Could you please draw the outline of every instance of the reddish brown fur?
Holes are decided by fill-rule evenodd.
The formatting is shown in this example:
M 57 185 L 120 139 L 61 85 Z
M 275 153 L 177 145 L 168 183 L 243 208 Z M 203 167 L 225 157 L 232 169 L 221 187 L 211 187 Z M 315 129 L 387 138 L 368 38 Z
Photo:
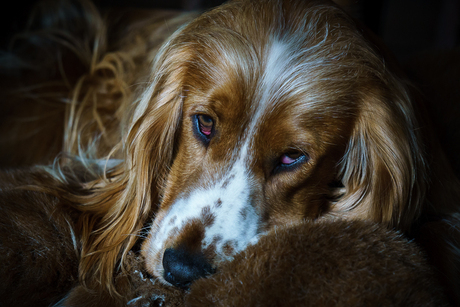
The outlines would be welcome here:
M 336 222 L 306 223 L 294 226 L 278 228 L 242 253 L 237 255 L 233 261 L 223 265 L 220 272 L 208 278 L 195 282 L 186 298 L 186 306 L 448 306 L 439 286 L 433 282 L 432 272 L 427 269 L 423 254 L 416 245 L 408 242 L 399 234 L 377 225 L 366 222 L 334 221 Z
M 77 216 L 67 201 L 46 193 L 31 190 L 17 189 L 16 186 L 35 185 L 52 180 L 48 174 L 36 169 L 32 170 L 11 171 L 0 173 L 0 179 L 2 186 L 0 193 L 0 206 L 1 210 L 0 221 L 0 302 L 2 306 L 48 306 L 59 301 L 71 288 L 78 284 L 78 264 L 80 260 L 80 241 L 75 232 L 75 221 Z
M 93 158 L 114 157 L 124 159 L 118 166 L 69 184 L 59 175 L 37 184 L 45 192 L 60 196 L 80 213 L 73 226 L 81 241 L 79 276 L 82 283 L 90 288 L 116 290 L 113 285 L 113 273 L 136 242 L 140 229 L 156 212 L 160 218 L 180 193 L 190 193 L 194 188 L 204 185 L 228 167 L 227 157 L 254 114 L 252 107 L 263 66 L 262 54 L 268 49 L 266 33 L 278 29 L 285 35 L 305 35 L 304 48 L 319 46 L 311 56 L 326 60 L 310 71 L 311 82 L 303 93 L 284 98 L 278 107 L 261 119 L 262 124 L 254 139 L 254 162 L 251 169 L 255 175 L 254 201 L 268 229 L 297 220 L 340 217 L 377 222 L 415 235 L 421 223 L 429 219 L 447 226 L 435 232 L 441 242 L 446 237 L 451 267 L 441 267 L 452 292 L 459 288 L 457 227 L 456 223 L 460 188 L 441 150 L 430 133 L 421 131 L 426 125 L 418 105 L 396 70 L 375 47 L 373 39 L 366 34 L 342 11 L 326 1 L 281 1 L 283 9 L 273 5 L 276 1 L 235 1 L 201 16 L 159 46 L 174 29 L 192 18 L 188 16 L 172 19 L 165 27 L 149 15 L 123 14 L 120 24 L 105 21 L 91 5 L 84 2 L 80 11 L 82 26 L 63 24 L 59 19 L 43 30 L 43 45 L 49 46 L 51 54 L 63 54 L 64 67 L 60 67 L 60 60 L 41 63 L 40 69 L 55 68 L 45 80 L 59 83 L 56 87 L 47 87 L 34 72 L 20 67 L 14 72 L 27 77 L 16 82 L 11 78 L 6 86 L 17 91 L 6 91 L 6 104 L 8 121 L 1 121 L 1 162 L 13 165 L 50 163 L 62 148 L 69 154 L 80 155 L 79 147 L 91 153 Z M 191 114 L 206 112 L 220 119 L 219 130 L 213 139 L 217 145 L 207 157 L 191 131 Z M 307 149 L 311 160 L 296 171 L 275 176 L 270 175 L 270 162 L 278 158 L 293 142 Z M 22 113 L 23 107 L 32 104 L 39 110 L 29 109 L 34 113 L 47 113 L 25 126 L 12 118 L 30 118 L 29 112 Z M 300 98 L 306 93 L 319 96 L 320 108 L 306 108 Z M 85 66 L 83 75 L 71 74 L 74 66 Z M 312 21 L 308 29 L 302 29 L 306 15 Z M 33 89 L 33 95 L 20 95 L 24 88 Z M 56 34 L 56 28 L 68 34 L 65 39 Z M 38 136 L 30 139 L 25 130 L 36 132 Z M 38 130 L 44 121 L 53 126 Z M 63 158 L 60 163 L 64 167 L 72 160 Z M 339 181 L 344 185 L 342 189 L 330 184 Z M 237 66 L 230 57 L 240 56 Z M 95 47 L 93 52 L 86 50 L 87 45 Z M 43 101 L 49 103 L 42 108 L 37 106 Z M 424 241 L 425 230 L 418 240 Z M 148 64 L 155 57 L 153 68 Z M 149 259 L 147 265 L 159 260 Z M 63 105 L 62 100 L 73 102 Z

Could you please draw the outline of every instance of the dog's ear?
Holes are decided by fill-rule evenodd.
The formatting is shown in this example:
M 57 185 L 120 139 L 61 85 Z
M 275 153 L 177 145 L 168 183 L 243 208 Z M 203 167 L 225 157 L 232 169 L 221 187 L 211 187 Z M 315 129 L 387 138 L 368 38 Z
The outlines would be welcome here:
M 139 232 L 159 201 L 160 191 L 174 156 L 175 141 L 181 121 L 182 105 L 182 83 L 184 70 L 181 66 L 187 59 L 186 51 L 172 47 L 168 44 L 160 51 L 152 73 L 152 78 L 149 82 L 150 86 L 145 90 L 135 108 L 123 142 L 124 160 L 104 178 L 91 183 L 90 194 L 79 200 L 81 204 L 78 209 L 83 212 L 78 223 L 82 235 L 83 247 L 80 268 L 80 278 L 90 288 L 103 286 L 113 291 L 112 282 L 113 271 L 119 261 L 123 264 L 123 259 L 139 237 Z
M 342 180 L 346 192 L 333 208 L 339 212 L 348 216 L 369 219 L 402 229 L 407 229 L 412 221 L 420 214 L 421 206 L 421 201 L 424 197 L 426 169 L 421 142 L 414 111 L 408 94 L 401 81 L 394 80 L 391 84 L 387 84 L 385 89 L 367 89 L 363 97 L 356 122 L 350 138 L 346 152 L 340 165 Z

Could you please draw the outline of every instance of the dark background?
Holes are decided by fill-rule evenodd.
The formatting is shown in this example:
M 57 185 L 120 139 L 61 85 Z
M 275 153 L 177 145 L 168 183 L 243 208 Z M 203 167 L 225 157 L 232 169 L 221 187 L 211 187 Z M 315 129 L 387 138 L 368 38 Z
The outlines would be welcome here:
M 377 34 L 381 37 L 399 59 L 404 62 L 413 56 L 426 51 L 450 49 L 460 45 L 460 0 L 335 0 L 356 17 L 360 19 Z M 21 31 L 26 23 L 27 17 L 36 0 L 24 0 L 22 1 L 7 1 L 0 12 L 0 42 L 3 50 L 12 34 Z M 127 6 L 145 8 L 163 8 L 188 10 L 207 9 L 225 2 L 220 0 L 95 0 L 96 4 L 103 7 L 114 6 L 122 7 Z
M 460 108 L 460 0 L 334 0 L 355 17 L 359 19 L 378 35 L 395 55 L 410 78 L 421 90 L 427 98 L 427 108 L 438 131 L 439 139 L 447 151 L 449 158 L 460 178 Z M 22 1 L 8 1 L 0 11 L 0 50 L 5 50 L 12 35 L 24 29 L 29 13 L 37 0 L 24 0 Z M 221 0 L 93 0 L 99 7 L 126 7 L 192 10 L 205 10 L 225 2 Z

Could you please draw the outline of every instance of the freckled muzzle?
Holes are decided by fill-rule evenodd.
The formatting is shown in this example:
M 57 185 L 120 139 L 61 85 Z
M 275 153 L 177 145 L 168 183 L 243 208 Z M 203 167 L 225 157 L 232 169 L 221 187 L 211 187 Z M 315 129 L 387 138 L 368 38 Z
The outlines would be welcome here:
M 143 254 L 146 260 L 147 269 L 161 280 L 177 287 L 186 288 L 195 280 L 213 273 L 219 266 L 223 262 L 231 260 L 237 253 L 245 249 L 248 245 L 256 242 L 262 226 L 261 214 L 258 210 L 257 201 L 254 195 L 259 195 L 252 173 L 248 168 L 247 145 L 244 150 L 239 151 L 239 158 L 231 159 L 232 163 L 219 178 L 213 178 L 214 184 L 205 187 L 197 186 L 189 189 L 189 193 L 180 193 L 175 197 L 171 197 L 170 204 L 163 204 L 163 208 L 159 211 L 153 224 L 148 238 L 143 247 Z M 202 181 L 209 182 L 208 178 L 203 177 Z
M 213 197 L 210 191 L 205 198 L 200 192 L 195 192 L 205 201 L 195 202 L 194 194 L 186 200 L 180 199 L 170 206 L 167 212 L 161 212 L 154 222 L 148 239 L 144 242 L 143 253 L 146 260 L 147 269 L 162 280 L 174 286 L 185 289 L 195 280 L 214 273 L 222 262 L 231 260 L 235 254 L 246 248 L 247 245 L 255 242 L 254 238 L 258 235 L 260 224 L 260 218 L 250 203 L 236 197 L 221 197 L 217 196 Z
M 213 226 L 216 217 L 211 213 L 211 209 L 208 205 L 201 210 L 200 218 L 194 219 L 186 223 L 180 230 L 176 229 L 172 231 L 175 235 L 171 237 L 171 242 L 167 243 L 164 251 L 162 260 L 163 272 L 162 277 L 166 281 L 174 286 L 184 289 L 188 289 L 191 283 L 198 279 L 214 273 L 215 271 L 213 264 L 220 259 L 216 252 L 216 246 L 223 240 L 221 235 L 214 235 L 210 244 L 206 244 L 205 239 L 207 234 L 206 230 Z M 223 249 L 223 253 L 227 256 L 231 256 L 234 252 L 234 242 L 225 242 Z M 166 220 L 169 225 L 173 224 L 177 217 L 174 217 L 169 220 Z

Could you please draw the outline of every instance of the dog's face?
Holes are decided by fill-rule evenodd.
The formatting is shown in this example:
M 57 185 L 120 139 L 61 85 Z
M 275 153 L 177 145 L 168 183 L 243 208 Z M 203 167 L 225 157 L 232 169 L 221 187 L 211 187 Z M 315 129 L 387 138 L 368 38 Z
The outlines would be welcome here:
M 159 279 L 184 288 L 193 280 L 212 272 L 223 262 L 254 242 L 266 231 L 278 225 L 342 213 L 355 217 L 368 218 L 372 213 L 390 221 L 391 214 L 364 209 L 370 201 L 365 193 L 374 183 L 391 194 L 391 186 L 373 182 L 365 168 L 374 167 L 382 173 L 389 162 L 372 162 L 372 158 L 384 159 L 383 154 L 362 152 L 369 141 L 361 136 L 382 131 L 374 121 L 386 120 L 387 112 L 375 100 L 375 118 L 370 118 L 366 103 L 378 81 L 368 62 L 380 62 L 344 14 L 338 8 L 300 2 L 295 5 L 261 1 L 255 2 L 248 1 L 227 6 L 198 19 L 176 35 L 169 45 L 170 54 L 164 54 L 165 59 L 175 58 L 162 68 L 171 72 L 158 82 L 163 82 L 156 97 L 181 96 L 174 102 L 177 115 L 164 115 L 176 118 L 175 125 L 162 128 L 174 130 L 174 145 L 171 164 L 163 185 L 161 203 L 142 249 L 148 270 Z M 351 168 L 346 160 L 363 159 L 362 165 Z M 351 201 L 361 202 L 361 207 L 351 210 L 348 206 Z M 358 186 L 364 180 L 369 181 L 364 188 Z M 265 12 L 259 19 L 257 12 Z
M 220 77 L 218 82 L 212 80 L 198 90 L 189 89 L 184 99 L 181 125 L 177 143 L 177 152 L 165 185 L 164 195 L 147 243 L 147 258 L 156 275 L 163 276 L 163 254 L 166 248 L 182 248 L 192 253 L 203 253 L 211 264 L 226 260 L 252 242 L 256 241 L 258 235 L 271 227 L 307 218 L 316 218 L 328 210 L 331 185 L 337 172 L 336 165 L 345 148 L 345 142 L 350 131 L 351 111 L 340 101 L 325 101 L 318 97 L 310 87 L 320 86 L 317 80 L 310 80 L 307 71 L 291 72 L 292 68 L 300 64 L 285 56 L 293 46 L 280 42 L 274 42 L 257 68 L 259 76 L 250 86 L 245 86 L 244 81 L 227 75 L 228 71 L 217 66 L 216 72 Z M 287 86 L 290 82 L 301 84 L 301 88 Z M 332 111 L 324 112 L 325 108 Z

